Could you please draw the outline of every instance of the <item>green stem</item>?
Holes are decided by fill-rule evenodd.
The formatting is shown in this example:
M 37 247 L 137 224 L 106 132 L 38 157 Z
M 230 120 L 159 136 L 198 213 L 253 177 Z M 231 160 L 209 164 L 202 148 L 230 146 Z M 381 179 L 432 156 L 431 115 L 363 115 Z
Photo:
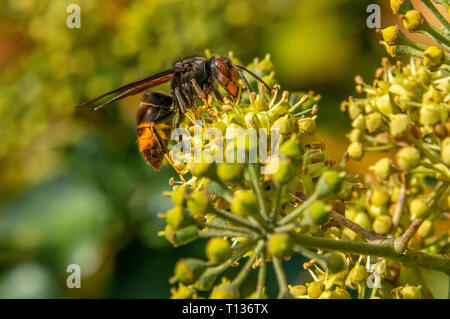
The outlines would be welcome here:
M 260 186 L 260 184 L 257 172 L 254 164 L 250 164 L 246 167 L 248 167 L 248 172 L 250 176 L 250 181 L 252 185 L 256 195 L 257 196 L 261 214 L 264 219 L 268 219 L 267 211 L 263 195 Z
M 257 283 L 256 290 L 256 299 L 261 299 L 262 297 L 264 286 L 265 286 L 267 269 L 267 264 L 265 260 L 266 256 L 266 255 L 263 249 L 260 255 L 261 261 L 261 263 L 259 267 Z
M 408 250 L 403 253 L 398 253 L 394 248 L 393 241 L 388 239 L 381 243 L 377 244 L 340 240 L 335 240 L 324 238 L 295 234 L 294 236 L 296 245 L 297 244 L 304 247 L 328 250 L 335 250 L 346 253 L 384 257 L 407 265 L 423 267 L 440 271 L 450 275 L 450 259 L 442 256 L 426 254 L 422 252 L 414 250 Z
M 260 253 L 261 250 L 264 245 L 264 241 L 259 241 L 256 247 L 254 252 L 249 258 L 238 274 L 233 280 L 231 284 L 236 286 L 239 287 L 247 277 L 250 272 L 251 267 L 256 258 Z
M 212 208 L 212 213 L 220 217 L 227 219 L 235 224 L 242 226 L 258 233 L 260 233 L 260 228 L 256 225 L 245 219 L 228 212 L 221 209 L 216 208 Z
M 220 230 L 224 231 L 239 232 L 243 234 L 241 235 L 247 236 L 251 236 L 258 235 L 257 233 L 247 230 L 249 229 L 238 227 L 231 227 L 224 225 L 218 225 L 210 223 L 204 223 L 206 222 L 196 220 L 195 223 L 197 226 L 204 227 L 208 227 L 208 228 Z
M 252 236 L 241 234 L 243 233 L 237 232 L 226 231 L 214 230 L 210 230 L 208 231 L 199 231 L 199 237 L 202 238 L 221 237 L 245 237 L 252 238 Z
M 425 20 L 421 31 L 418 31 L 428 36 L 434 40 L 436 42 L 442 45 L 448 49 L 450 48 L 450 42 L 447 36 L 446 36 L 437 28 L 429 23 Z
M 394 145 L 388 144 L 389 145 L 384 145 L 374 146 L 364 147 L 364 149 L 366 152 L 373 151 L 385 151 L 393 149 L 397 147 L 398 146 Z
M 289 292 L 287 283 L 284 271 L 282 265 L 281 267 L 281 262 L 278 258 L 273 256 L 272 259 L 275 272 L 278 284 L 279 290 L 279 292 L 277 298 L 280 299 L 291 298 L 291 296 Z
M 276 190 L 276 196 L 274 208 L 269 217 L 269 223 L 273 224 L 273 223 L 278 215 L 280 210 L 281 204 L 281 198 L 284 186 L 285 185 L 281 185 L 279 182 L 275 182 Z
M 450 31 L 450 24 L 446 19 L 438 10 L 431 1 L 432 0 L 422 0 L 422 1 L 428 8 L 433 14 L 448 31 Z

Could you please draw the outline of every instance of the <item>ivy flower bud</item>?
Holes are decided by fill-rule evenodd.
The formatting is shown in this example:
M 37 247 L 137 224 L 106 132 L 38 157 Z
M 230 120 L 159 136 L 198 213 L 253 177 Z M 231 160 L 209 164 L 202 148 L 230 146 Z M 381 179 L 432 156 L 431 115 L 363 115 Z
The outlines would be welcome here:
M 391 166 L 390 159 L 386 157 L 379 160 L 372 166 L 370 168 L 377 176 L 383 179 L 387 179 L 389 176 L 391 172 Z
M 447 137 L 443 142 L 441 152 L 441 157 L 444 162 L 447 166 L 450 166 L 450 137 Z
M 423 199 L 418 198 L 414 198 L 410 203 L 409 206 L 409 210 L 411 218 L 412 219 L 414 219 L 422 216 L 427 212 L 428 208 Z
M 420 285 L 416 287 L 417 286 L 412 286 L 406 285 L 400 292 L 400 293 L 404 299 L 420 299 L 422 298 L 421 287 Z
M 395 114 L 390 117 L 390 132 L 392 136 L 398 136 L 403 134 L 407 129 L 410 122 L 409 118 L 407 114 Z
M 229 284 L 225 284 L 214 288 L 209 298 L 212 299 L 235 299 L 239 298 L 239 292 L 236 286 L 234 285 Z
M 392 45 L 396 43 L 397 38 L 399 31 L 399 29 L 397 25 L 393 25 L 386 28 L 381 31 L 381 36 L 382 34 L 383 39 L 387 44 Z
M 357 161 L 361 160 L 364 154 L 364 152 L 362 144 L 358 142 L 354 143 L 352 143 L 348 146 L 347 151 L 351 158 Z
M 331 208 L 330 206 L 325 204 L 323 201 L 318 200 L 313 202 L 307 211 L 304 218 L 303 223 L 308 226 L 319 225 L 324 223 L 329 220 L 328 219 L 330 214 Z
M 176 230 L 186 225 L 186 219 L 184 215 L 183 207 L 179 206 L 176 206 L 166 212 L 166 223 L 171 226 L 173 230 Z
M 208 211 L 209 205 L 209 200 L 207 194 L 203 192 L 193 192 L 188 198 L 187 203 L 187 207 L 192 214 L 195 215 L 199 215 L 203 216 Z
M 422 14 L 419 11 L 415 10 L 410 10 L 406 12 L 406 14 L 402 17 L 403 23 L 403 24 L 408 31 L 411 32 L 415 32 L 420 29 L 424 21 Z
M 383 235 L 387 234 L 390 230 L 392 226 L 392 221 L 390 216 L 388 215 L 380 215 L 375 218 L 375 219 L 372 226 L 373 226 L 373 230 L 378 234 Z
M 376 104 L 378 111 L 385 115 L 388 115 L 393 113 L 393 109 L 390 96 L 388 92 L 387 94 L 384 95 L 376 98 Z
M 432 221 L 427 219 L 428 220 L 425 220 L 419 228 L 417 232 L 420 237 L 422 238 L 426 238 L 431 237 L 434 233 L 435 229 Z
M 375 189 L 371 197 L 371 203 L 374 205 L 378 207 L 381 207 L 386 204 L 389 200 L 389 195 L 386 191 L 379 189 Z
M 322 175 L 317 183 L 315 192 L 317 193 L 318 198 L 321 198 L 332 193 L 338 193 L 341 188 L 343 177 L 336 171 L 332 170 L 328 170 L 322 173 Z
M 423 62 L 424 65 L 432 70 L 439 68 L 444 62 L 445 60 L 445 56 L 444 52 L 441 48 L 434 46 L 430 46 L 429 48 L 424 51 L 424 55 Z
M 315 133 L 316 129 L 316 125 L 315 118 L 311 118 L 308 117 L 300 119 L 297 121 L 297 125 L 300 131 L 309 135 L 313 135 Z
M 270 256 L 273 256 L 281 258 L 288 256 L 292 253 L 293 244 L 290 235 L 287 233 L 276 233 L 271 235 L 270 235 L 268 240 L 267 247 L 267 251 Z
M 371 230 L 371 221 L 369 217 L 366 213 L 362 212 L 360 212 L 355 216 L 353 221 L 360 226 L 368 230 Z
M 237 181 L 242 177 L 243 168 L 243 164 L 227 163 L 219 163 L 217 167 L 217 174 L 219 178 L 226 182 L 230 182 Z
M 297 143 L 295 138 L 290 138 L 290 139 L 283 143 L 283 144 L 280 149 L 281 153 L 294 158 L 300 156 L 302 153 L 302 151 L 300 147 Z
M 343 270 L 347 267 L 347 264 L 344 256 L 342 253 L 334 252 L 328 260 L 327 263 L 327 267 L 331 274 L 337 273 Z
M 353 288 L 355 284 L 363 282 L 367 279 L 368 275 L 366 268 L 358 263 L 355 264 L 355 265 L 350 271 L 347 276 L 346 281 L 346 282 L 350 284 L 349 286 Z
M 274 179 L 282 184 L 284 184 L 290 182 L 295 176 L 295 168 L 291 161 L 287 159 L 285 160 L 281 160 L 279 161 L 278 170 L 272 175 Z
M 346 289 L 338 287 L 337 287 L 331 292 L 330 299 L 351 299 L 351 297 L 349 293 Z
M 431 105 L 424 105 L 420 110 L 420 123 L 423 125 L 428 126 L 432 126 L 440 122 L 441 118 L 440 111 L 435 107 Z
M 362 133 L 363 133 L 362 130 L 358 129 L 352 129 L 348 136 L 349 139 L 351 143 L 360 142 Z
M 273 125 L 272 126 L 273 129 L 279 129 L 280 134 L 287 135 L 292 134 L 295 130 L 295 118 L 291 113 L 287 113 L 287 114 L 275 121 Z
M 405 170 L 409 170 L 414 168 L 417 167 L 420 162 L 421 158 L 421 154 L 420 154 L 419 150 L 413 147 L 404 147 L 396 153 L 396 162 L 400 169 Z
M 184 206 L 187 193 L 188 193 L 188 191 L 187 187 L 177 187 L 173 192 L 171 196 L 171 199 L 174 205 L 177 206 Z
M 377 113 L 372 113 L 366 116 L 365 119 L 365 123 L 367 130 L 371 133 L 377 132 L 380 128 L 382 124 L 382 116 L 381 114 L 376 112 Z
M 211 166 L 210 164 L 206 162 L 201 162 L 203 163 L 196 163 L 192 164 L 191 172 L 194 176 L 201 177 L 206 176 L 207 172 L 208 174 L 209 169 Z
M 350 119 L 355 120 L 362 112 L 360 107 L 355 103 L 349 103 L 348 110 L 349 115 Z
M 199 230 L 195 225 L 191 225 L 186 227 L 175 230 L 169 225 L 166 225 L 164 232 L 164 234 L 167 240 L 172 243 L 173 246 L 176 247 L 184 245 L 193 241 L 199 238 Z
M 213 238 L 208 241 L 208 242 L 205 248 L 206 254 L 207 257 L 212 264 L 218 264 L 223 262 L 227 260 L 231 255 L 231 247 L 230 242 L 221 238 Z
M 183 284 L 188 285 L 194 283 L 200 276 L 207 267 L 206 262 L 202 260 L 193 258 L 185 258 L 181 259 L 176 263 L 174 273 L 175 279 Z
M 256 212 L 258 208 L 257 197 L 249 190 L 239 190 L 235 192 L 231 205 L 231 210 L 233 214 L 243 217 L 246 217 Z
M 312 299 L 317 299 L 321 295 L 324 290 L 325 286 L 322 280 L 318 280 L 320 281 L 315 281 L 308 283 L 306 283 L 308 296 Z
M 306 295 L 307 293 L 307 287 L 304 285 L 297 285 L 293 286 L 290 286 L 289 289 L 290 294 L 295 297 L 301 297 Z

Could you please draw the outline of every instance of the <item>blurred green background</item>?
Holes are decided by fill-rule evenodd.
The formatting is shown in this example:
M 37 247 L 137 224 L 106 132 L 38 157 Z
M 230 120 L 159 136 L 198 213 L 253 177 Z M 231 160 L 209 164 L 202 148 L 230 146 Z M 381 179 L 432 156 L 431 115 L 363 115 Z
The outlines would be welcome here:
M 170 286 L 168 282 L 177 259 L 183 256 L 204 257 L 202 242 L 175 249 L 156 233 L 164 226 L 156 214 L 170 208 L 170 201 L 160 194 L 170 188 L 168 182 L 174 172 L 166 166 L 157 174 L 141 157 L 137 148 L 134 123 L 138 97 L 129 98 L 101 112 L 88 109 L 74 112 L 75 105 L 128 82 L 169 67 L 178 59 L 192 55 L 202 55 L 206 48 L 225 56 L 231 49 L 245 64 L 270 52 L 283 88 L 291 90 L 312 90 L 322 95 L 319 112 L 319 134 L 315 139 L 325 141 L 332 155 L 339 160 L 344 153 L 349 122 L 339 108 L 339 102 L 354 93 L 353 76 L 358 73 L 370 79 L 384 52 L 374 31 L 366 27 L 367 6 L 375 1 L 335 0 L 138 0 L 2 0 L 0 6 L 0 298 L 74 298 L 79 297 L 168 298 Z M 73 263 L 80 265 L 82 272 L 82 289 L 68 289 L 66 266 Z M 81 29 L 68 29 L 66 7 L 73 2 L 81 7 Z M 301 272 L 301 256 L 287 262 L 289 281 L 296 280 Z M 382 1 L 382 26 L 388 26 L 388 1 Z

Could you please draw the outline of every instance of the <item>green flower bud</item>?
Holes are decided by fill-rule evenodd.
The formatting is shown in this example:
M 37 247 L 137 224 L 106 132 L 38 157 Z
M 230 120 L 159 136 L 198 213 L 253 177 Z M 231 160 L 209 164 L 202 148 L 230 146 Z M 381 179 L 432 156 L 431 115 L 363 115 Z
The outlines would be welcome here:
M 330 299 L 351 299 L 351 297 L 348 291 L 345 289 L 338 287 L 337 287 L 331 292 Z
M 209 200 L 207 194 L 203 192 L 193 192 L 188 198 L 187 203 L 187 207 L 192 214 L 195 215 L 203 215 L 207 213 L 209 206 Z
M 219 163 L 217 167 L 217 174 L 223 181 L 228 182 L 238 181 L 242 177 L 243 171 L 243 165 L 241 164 L 229 163 Z
M 383 235 L 388 234 L 392 226 L 392 221 L 390 216 L 388 215 L 381 215 L 376 217 L 373 223 L 373 230 L 378 234 Z
M 399 150 L 396 154 L 396 162 L 400 169 L 405 170 L 409 170 L 414 168 L 417 167 L 420 162 L 421 156 L 419 150 L 413 147 L 403 147 L 403 148 Z
M 444 162 L 447 166 L 450 166 L 450 137 L 447 137 L 444 141 L 441 151 L 441 157 Z
M 424 51 L 424 55 L 423 62 L 424 65 L 432 70 L 439 68 L 444 62 L 445 60 L 445 56 L 444 52 L 441 48 L 434 46 L 430 46 L 429 48 Z
M 390 117 L 390 132 L 392 136 L 398 136 L 403 134 L 407 129 L 409 125 L 410 121 L 408 115 L 404 114 L 395 114 Z
M 351 143 L 360 142 L 362 133 L 364 133 L 359 129 L 354 129 L 349 133 L 348 137 Z
M 409 210 L 411 218 L 412 219 L 423 216 L 426 212 L 427 212 L 428 208 L 423 199 L 418 198 L 414 198 L 410 203 L 409 206 Z
M 314 281 L 309 283 L 306 283 L 308 296 L 312 299 L 318 299 L 324 290 L 325 285 L 324 284 L 322 280 L 318 281 Z
M 227 126 L 224 122 L 216 121 L 217 122 L 213 122 L 211 125 L 212 128 L 216 128 L 220 130 L 224 136 L 226 133 Z
M 173 192 L 171 196 L 172 201 L 175 206 L 184 206 L 185 202 L 186 194 L 187 196 L 188 191 L 187 187 L 177 187 Z
M 352 208 L 346 208 L 345 213 L 345 217 L 350 220 L 353 221 L 354 221 L 354 219 L 358 213 L 358 211 L 356 209 Z
M 325 204 L 323 201 L 317 200 L 318 201 L 314 201 L 308 209 L 305 215 L 303 223 L 306 225 L 310 226 L 323 224 L 323 223 L 327 222 L 330 214 L 331 208 L 330 206 Z
M 383 179 L 387 179 L 390 175 L 391 171 L 391 166 L 390 159 L 386 157 L 379 160 L 372 166 L 370 168 L 377 176 Z
M 207 258 L 214 264 L 218 264 L 223 262 L 228 259 L 231 255 L 231 247 L 230 242 L 221 238 L 213 238 L 208 241 L 208 242 L 205 249 Z
M 356 241 L 359 237 L 359 235 L 350 229 L 348 228 L 344 228 L 344 230 L 342 232 L 343 236 L 350 240 L 351 241 Z
M 422 103 L 426 105 L 428 104 L 430 105 L 434 105 L 441 102 L 442 98 L 441 94 L 433 87 L 431 85 L 430 88 L 423 94 L 422 99 Z
M 415 10 L 408 10 L 402 19 L 403 19 L 403 24 L 405 27 L 409 32 L 415 32 L 420 29 L 424 21 L 422 14 L 419 11 Z
M 238 299 L 239 297 L 239 291 L 235 285 L 227 284 L 226 284 L 214 288 L 209 298 L 212 299 Z
M 294 158 L 300 156 L 302 153 L 301 149 L 297 142 L 295 138 L 290 138 L 290 139 L 283 143 L 283 144 L 280 149 L 281 153 Z
M 366 213 L 362 212 L 360 212 L 355 216 L 354 221 L 355 223 L 364 228 L 368 230 L 371 230 L 371 221 L 369 217 Z
M 328 270 L 332 273 L 337 273 L 343 270 L 347 267 L 347 265 L 345 257 L 342 253 L 336 252 L 334 252 L 328 260 L 327 263 Z
M 371 113 L 365 117 L 365 123 L 367 130 L 371 133 L 377 132 L 380 128 L 382 124 L 382 115 L 379 113 Z
M 291 295 L 295 297 L 302 297 L 306 295 L 307 293 L 307 287 L 303 285 L 297 285 L 293 286 L 290 286 L 289 289 Z
M 341 238 L 342 234 L 342 232 L 340 228 L 334 226 L 327 228 L 327 229 L 324 234 L 324 237 L 326 238 L 335 239 L 333 240 L 338 240 Z
M 295 168 L 293 164 L 292 164 L 290 160 L 279 160 L 278 170 L 272 175 L 274 179 L 283 184 L 290 182 L 295 176 Z
M 310 118 L 306 117 L 306 118 L 299 119 L 297 122 L 297 125 L 300 131 L 305 133 L 309 135 L 313 135 L 315 133 L 316 129 L 316 123 L 314 118 Z
M 355 103 L 349 103 L 348 110 L 349 115 L 350 119 L 354 120 L 360 116 L 362 112 L 360 107 Z
M 239 190 L 235 192 L 231 205 L 231 210 L 233 214 L 243 217 L 246 217 L 253 214 L 257 211 L 258 207 L 257 198 L 251 191 L 247 190 Z
M 427 238 L 433 236 L 435 229 L 432 221 L 427 219 L 428 220 L 425 220 L 419 228 L 417 232 L 420 237 L 423 238 Z
M 280 134 L 287 135 L 292 134 L 295 130 L 295 117 L 290 113 L 288 113 L 274 122 L 273 126 L 272 124 L 272 129 L 279 129 Z
M 399 33 L 399 29 L 397 25 L 396 25 L 385 28 L 381 32 L 382 36 L 384 41 L 390 45 L 392 45 L 396 43 L 397 37 Z
M 328 170 L 322 173 L 322 175 L 317 183 L 315 192 L 317 193 L 318 198 L 321 198 L 332 193 L 340 192 L 338 191 L 340 190 L 342 183 L 343 179 L 340 174 L 336 171 L 332 170 Z
M 355 128 L 363 130 L 365 129 L 365 124 L 364 117 L 361 113 L 357 118 L 353 120 L 352 124 L 351 124 L 353 128 Z
M 393 109 L 389 93 L 388 93 L 384 95 L 376 98 L 376 104 L 378 111 L 385 115 L 388 115 L 393 113 Z
M 176 206 L 168 211 L 167 210 L 166 217 L 166 221 L 167 225 L 170 225 L 173 230 L 177 230 L 178 229 L 182 226 L 186 226 L 186 219 L 184 215 L 183 207 L 179 206 Z
M 412 286 L 406 285 L 400 292 L 403 298 L 406 299 L 422 299 L 421 287 L 420 285 L 416 287 L 414 286 Z
M 389 200 L 389 195 L 386 191 L 379 189 L 375 189 L 371 197 L 371 203 L 376 206 L 379 207 L 380 207 L 386 204 Z
M 171 295 L 170 299 L 191 299 L 195 292 L 195 289 L 188 287 L 180 283 L 178 289 L 174 290 L 171 291 Z
M 440 112 L 436 107 L 429 105 L 424 105 L 420 110 L 420 123 L 423 125 L 428 126 L 432 126 L 440 122 L 441 118 Z
M 207 267 L 207 264 L 203 260 L 191 258 L 185 258 L 178 261 L 175 266 L 174 275 L 177 280 L 178 281 L 186 285 L 194 283 L 199 277 Z
M 268 111 L 268 106 L 265 100 L 261 99 L 262 98 L 258 95 L 257 94 L 256 100 L 251 104 L 251 108 L 256 112 Z
M 351 158 L 357 161 L 361 160 L 364 154 L 364 152 L 362 144 L 358 142 L 354 143 L 352 143 L 348 146 L 347 151 Z
M 193 163 L 191 168 L 191 172 L 194 176 L 199 177 L 201 177 L 206 176 L 211 166 L 209 163 L 203 162 L 201 163 Z
M 194 225 L 189 226 L 176 230 L 175 230 L 169 225 L 167 225 L 164 230 L 164 234 L 167 240 L 172 243 L 173 246 L 176 247 L 184 245 L 193 241 L 199 238 L 199 229 Z
M 346 279 L 347 282 L 351 284 L 349 285 L 354 288 L 355 284 L 364 282 L 367 279 L 368 275 L 366 268 L 358 263 L 356 263 L 354 267 L 350 270 Z
M 267 251 L 270 256 L 273 256 L 281 258 L 288 256 L 292 253 L 292 247 L 293 245 L 292 240 L 289 234 L 287 233 L 275 233 L 271 235 L 270 235 L 268 240 L 267 247 Z

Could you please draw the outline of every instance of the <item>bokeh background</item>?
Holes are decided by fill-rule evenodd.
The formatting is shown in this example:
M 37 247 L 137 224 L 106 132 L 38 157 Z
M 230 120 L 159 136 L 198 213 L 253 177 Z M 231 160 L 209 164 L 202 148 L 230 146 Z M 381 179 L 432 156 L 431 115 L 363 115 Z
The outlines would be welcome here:
M 367 6 L 375 1 L 334 0 L 101 0 L 1 0 L 0 5 L 0 298 L 109 298 L 169 298 L 169 278 L 176 260 L 183 256 L 204 257 L 203 244 L 196 243 L 175 249 L 156 233 L 164 226 L 157 213 L 169 209 L 170 201 L 161 193 L 170 189 L 168 181 L 174 172 L 166 166 L 158 174 L 140 157 L 135 138 L 135 113 L 139 97 L 129 98 L 101 112 L 89 110 L 74 111 L 75 105 L 128 82 L 169 67 L 178 59 L 192 55 L 203 55 L 204 49 L 226 56 L 231 49 L 245 64 L 270 52 L 282 88 L 293 90 L 312 90 L 322 95 L 319 112 L 319 133 L 314 139 L 324 141 L 332 157 L 340 160 L 348 143 L 345 138 L 350 123 L 339 109 L 339 103 L 354 92 L 353 76 L 359 73 L 370 80 L 384 52 L 373 29 L 366 27 Z M 68 290 L 66 266 L 73 263 L 80 265 L 82 272 L 82 288 Z M 73 2 L 81 7 L 81 29 L 68 29 L 66 7 Z M 301 256 L 287 262 L 289 281 L 301 277 Z M 379 1 L 382 11 L 381 23 L 383 27 L 393 24 L 387 1 Z M 354 173 L 365 168 L 352 166 Z

